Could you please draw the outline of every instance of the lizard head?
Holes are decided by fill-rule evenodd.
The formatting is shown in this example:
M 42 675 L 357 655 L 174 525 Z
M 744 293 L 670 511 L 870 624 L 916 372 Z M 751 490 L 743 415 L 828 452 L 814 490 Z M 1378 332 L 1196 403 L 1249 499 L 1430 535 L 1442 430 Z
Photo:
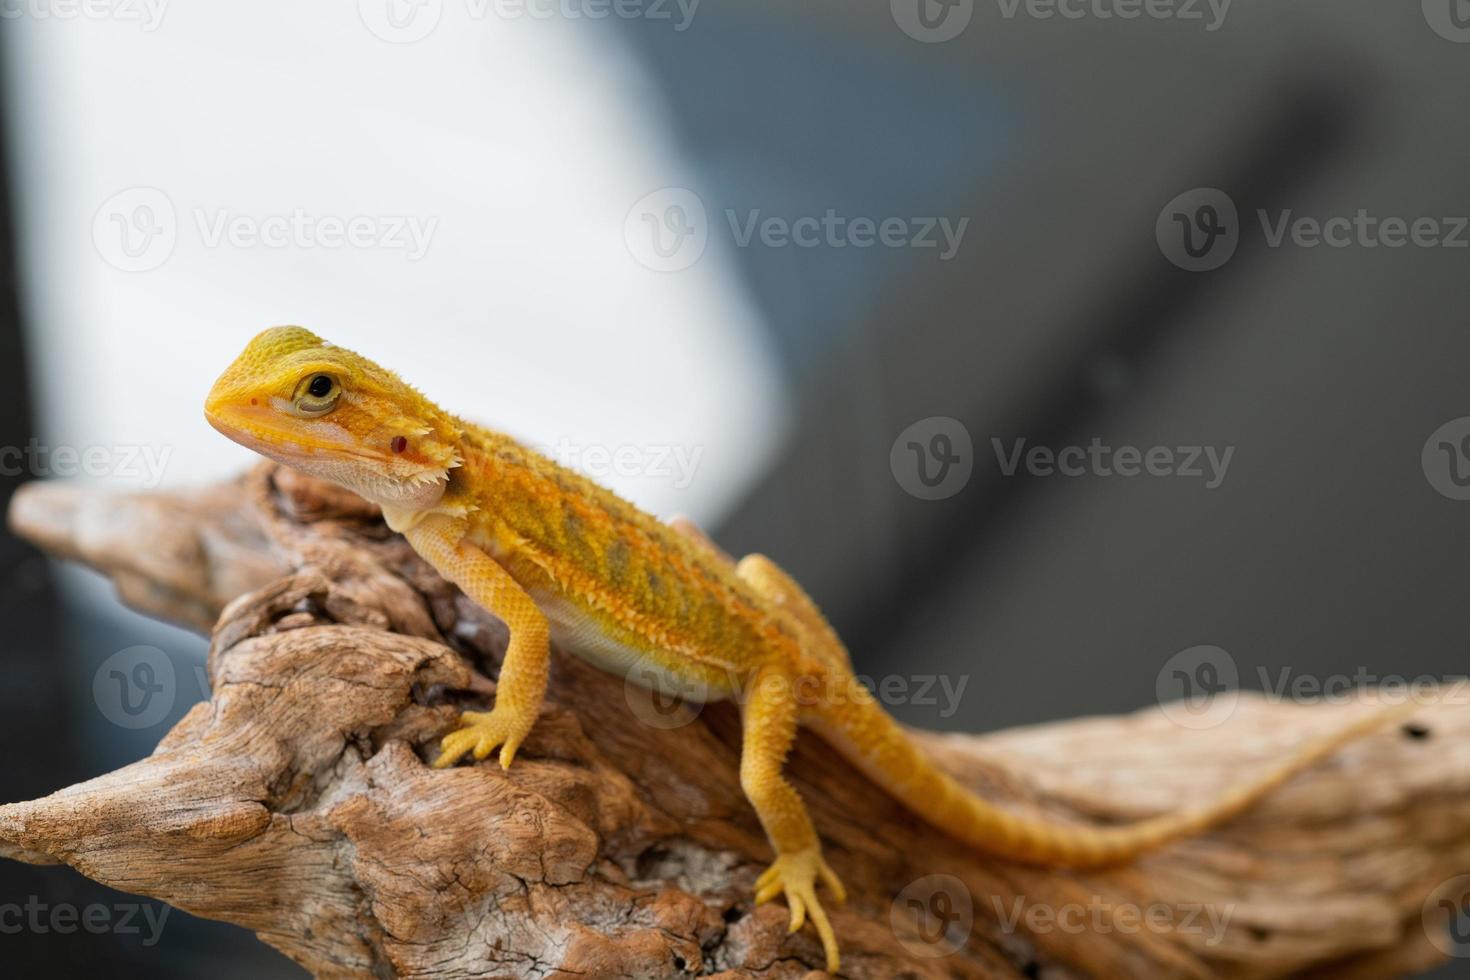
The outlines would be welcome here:
M 442 493 L 451 469 L 459 464 L 459 428 L 454 420 L 393 374 L 356 353 L 334 346 L 301 327 L 285 326 L 268 329 L 256 336 L 214 384 L 205 402 L 205 418 L 214 428 L 240 444 L 301 471 L 338 483 L 379 504 L 414 508 L 432 505 Z

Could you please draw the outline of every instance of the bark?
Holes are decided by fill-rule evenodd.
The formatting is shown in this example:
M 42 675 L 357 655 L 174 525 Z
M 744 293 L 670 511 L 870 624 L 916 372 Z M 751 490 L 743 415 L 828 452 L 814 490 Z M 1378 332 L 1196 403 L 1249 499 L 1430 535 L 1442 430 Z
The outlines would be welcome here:
M 788 937 L 783 905 L 751 906 L 752 882 L 772 856 L 738 784 L 739 715 L 728 705 L 670 707 L 571 657 L 555 653 L 550 695 L 536 728 L 508 773 L 492 761 L 438 772 L 425 764 L 461 709 L 488 706 L 505 630 L 438 577 L 356 497 L 265 464 L 239 480 L 197 492 L 111 496 L 46 482 L 18 493 L 9 516 L 19 534 L 112 576 L 124 600 L 152 614 L 213 631 L 208 667 L 213 696 L 190 711 L 145 760 L 38 800 L 0 806 L 0 853 L 22 861 L 66 863 L 105 884 L 248 928 L 320 977 L 801 977 L 821 967 L 821 949 L 810 929 Z M 1447 882 L 1470 872 L 1470 716 L 1459 703 L 1424 707 L 1411 723 L 1359 740 L 1225 827 L 1104 873 L 1045 872 L 981 857 L 919 822 L 805 733 L 789 765 L 852 898 L 831 913 L 844 950 L 843 975 L 859 978 L 1392 976 L 1431 967 L 1449 950 L 1442 919 L 1461 897 Z M 937 761 L 976 791 L 1021 808 L 1082 821 L 1132 820 L 1206 799 L 1366 709 L 1363 704 L 1294 706 L 1245 697 L 1225 724 L 1199 732 L 1179 727 L 1157 709 L 975 737 L 915 733 Z

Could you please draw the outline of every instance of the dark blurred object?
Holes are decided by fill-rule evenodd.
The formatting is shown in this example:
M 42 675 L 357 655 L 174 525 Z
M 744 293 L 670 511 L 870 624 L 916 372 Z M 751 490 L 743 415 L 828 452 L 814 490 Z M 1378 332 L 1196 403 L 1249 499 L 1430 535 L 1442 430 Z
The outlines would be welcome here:
M 7 976 L 85 975 L 105 963 L 109 977 L 161 980 L 209 975 L 222 977 L 301 976 L 302 971 L 240 929 L 194 918 L 158 902 L 113 891 L 66 868 L 28 865 L 0 859 L 0 940 Z M 117 645 L 117 619 L 72 609 L 64 631 L 57 592 L 45 559 L 9 532 L 0 532 L 0 622 L 5 623 L 5 683 L 0 689 L 0 711 L 6 736 L 0 739 L 0 795 L 6 802 L 40 797 L 99 773 L 97 744 L 118 745 L 116 729 L 95 740 L 98 718 L 77 716 L 77 689 L 91 692 L 91 673 L 72 637 L 86 635 Z M 0 153 L 0 386 L 0 447 L 26 447 L 38 431 L 32 416 L 16 272 L 16 255 L 7 154 Z M 33 476 L 8 453 L 0 470 L 0 507 L 7 509 L 14 490 Z M 134 757 L 146 754 L 167 725 L 159 724 L 132 740 Z M 9 104 L 0 87 L 0 113 Z M 147 636 L 163 633 L 149 626 Z
M 744 270 L 780 335 L 801 415 L 779 466 L 717 534 L 732 552 L 765 551 L 787 565 L 828 609 L 867 674 L 942 672 L 972 680 L 953 716 L 899 703 L 893 709 L 912 723 L 975 730 L 1150 704 L 1162 666 L 1178 651 L 1208 643 L 1229 651 L 1247 688 L 1295 678 L 1460 676 L 1465 670 L 1460 504 L 1434 492 L 1419 464 L 1423 442 L 1441 423 L 1470 413 L 1463 312 L 1470 300 L 1465 248 L 1271 245 L 1263 223 L 1298 217 L 1448 218 L 1470 214 L 1470 134 L 1450 123 L 1470 73 L 1470 49 L 1437 33 L 1417 5 L 1314 2 L 1233 7 L 1219 31 L 1180 21 L 1010 18 L 981 3 L 959 38 L 923 45 L 895 30 L 886 4 L 859 13 L 828 4 L 788 17 L 787 29 L 812 41 L 794 58 L 790 38 L 748 26 L 778 14 L 711 12 L 694 40 L 639 33 L 638 48 L 661 71 L 690 152 L 727 196 L 712 211 L 764 200 L 818 214 L 828 205 L 871 216 L 937 213 L 971 219 L 963 247 L 950 262 L 912 248 L 879 260 L 857 250 L 741 250 Z M 1235 447 L 1229 477 L 1215 490 L 1191 479 L 1002 475 L 995 444 Z M 889 449 L 906 427 L 934 415 L 960 419 L 973 439 L 974 473 L 963 492 L 942 502 L 912 498 L 889 473 Z M 1154 238 L 1161 212 L 1178 194 L 1220 187 L 1240 209 L 1241 247 L 1224 268 L 1196 274 L 1171 265 Z

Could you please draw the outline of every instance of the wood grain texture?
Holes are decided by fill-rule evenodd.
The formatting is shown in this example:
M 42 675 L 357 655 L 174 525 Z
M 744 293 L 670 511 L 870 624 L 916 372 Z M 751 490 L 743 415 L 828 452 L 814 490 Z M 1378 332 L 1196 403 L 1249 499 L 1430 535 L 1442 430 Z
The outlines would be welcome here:
M 125 601 L 155 615 L 213 630 L 209 662 L 212 698 L 195 706 L 147 759 L 42 799 L 0 807 L 0 853 L 24 861 L 65 863 L 106 884 L 246 927 L 321 977 L 806 977 L 823 962 L 812 932 L 786 936 L 783 906 L 751 907 L 751 885 L 771 854 L 738 785 L 739 720 L 729 704 L 676 711 L 572 658 L 555 654 L 547 705 L 510 772 L 489 762 L 436 772 L 426 762 L 460 709 L 487 707 L 506 631 L 440 579 L 356 497 L 266 463 L 241 480 L 198 491 L 112 497 L 48 483 L 18 493 L 9 516 L 19 534 L 113 576 Z M 1054 873 L 978 857 L 912 818 L 813 737 L 802 735 L 789 768 L 853 897 L 832 916 L 843 945 L 843 975 L 856 978 L 1397 976 L 1443 960 L 1433 899 L 1445 883 L 1470 872 L 1470 714 L 1462 703 L 1425 707 L 1411 726 L 1362 739 L 1222 829 L 1108 872 Z M 918 735 L 947 771 L 990 798 L 1080 821 L 1131 820 L 1202 800 L 1367 709 L 1364 705 L 1297 707 L 1244 697 L 1227 723 L 1205 732 L 1179 728 L 1157 709 L 977 737 Z

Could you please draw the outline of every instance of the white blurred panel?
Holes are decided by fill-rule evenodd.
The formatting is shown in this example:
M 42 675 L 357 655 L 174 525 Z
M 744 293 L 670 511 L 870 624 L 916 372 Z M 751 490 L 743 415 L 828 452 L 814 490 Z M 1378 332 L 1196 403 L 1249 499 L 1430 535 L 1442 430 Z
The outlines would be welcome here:
M 199 407 L 212 380 L 254 332 L 268 325 L 296 322 L 392 367 L 448 409 L 546 446 L 649 509 L 715 519 L 761 470 L 782 430 L 781 392 L 752 311 L 723 256 L 712 250 L 680 272 L 649 269 L 631 250 L 623 232 L 630 207 L 659 187 L 696 186 L 660 123 L 658 98 L 607 30 L 561 20 L 506 19 L 468 0 L 330 2 L 173 0 L 150 30 L 150 8 L 141 0 L 101 19 L 24 16 L 4 22 L 12 97 L 24 288 L 40 385 L 41 439 L 52 446 L 146 447 L 172 484 L 234 472 L 251 458 L 204 425 Z M 385 42 L 365 22 L 392 33 L 386 12 L 439 17 L 432 31 L 414 43 Z M 352 218 L 362 219 L 358 245 L 334 243 Z M 148 477 L 122 468 L 118 451 L 110 478 L 137 484 Z

